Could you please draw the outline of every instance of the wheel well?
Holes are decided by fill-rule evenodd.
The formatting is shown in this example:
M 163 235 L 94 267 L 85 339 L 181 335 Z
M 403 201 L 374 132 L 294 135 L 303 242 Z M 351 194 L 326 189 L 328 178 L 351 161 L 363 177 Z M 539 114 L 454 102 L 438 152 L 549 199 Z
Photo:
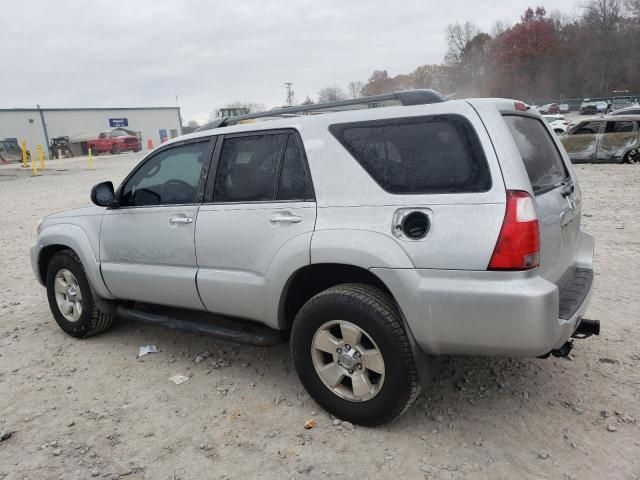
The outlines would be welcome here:
M 373 286 L 391 294 L 385 284 L 375 275 L 364 268 L 343 264 L 312 264 L 304 267 L 295 272 L 286 284 L 280 303 L 280 323 L 284 328 L 289 329 L 293 323 L 296 315 L 302 306 L 315 295 L 333 286 L 344 283 L 360 283 Z
M 46 283 L 47 268 L 48 268 L 50 262 L 54 255 L 61 251 L 66 250 L 71 250 L 68 246 L 62 245 L 49 245 L 44 247 L 40 253 L 38 261 L 38 267 L 40 276 L 43 283 Z

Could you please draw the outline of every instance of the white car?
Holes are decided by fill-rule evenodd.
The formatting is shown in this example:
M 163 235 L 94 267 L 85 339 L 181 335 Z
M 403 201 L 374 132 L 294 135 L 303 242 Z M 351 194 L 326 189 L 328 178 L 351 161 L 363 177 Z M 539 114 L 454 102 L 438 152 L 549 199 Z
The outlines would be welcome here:
M 554 115 L 543 115 L 544 118 L 549 124 L 556 134 L 560 135 L 565 133 L 569 128 L 571 124 L 566 119 L 563 115 L 556 114 Z

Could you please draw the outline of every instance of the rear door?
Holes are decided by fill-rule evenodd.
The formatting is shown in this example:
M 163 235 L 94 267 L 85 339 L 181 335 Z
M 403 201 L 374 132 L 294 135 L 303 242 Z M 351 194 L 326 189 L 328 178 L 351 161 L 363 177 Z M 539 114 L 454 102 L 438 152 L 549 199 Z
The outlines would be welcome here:
M 572 162 L 576 163 L 587 162 L 593 162 L 596 157 L 596 153 L 599 139 L 604 127 L 604 121 L 587 121 L 578 125 L 572 130 L 562 137 L 562 142 Z
M 626 152 L 636 145 L 638 141 L 638 130 L 635 121 L 607 121 L 605 130 L 601 137 L 597 151 L 597 161 L 606 162 L 617 161 L 621 161 Z
M 246 318 L 277 326 L 277 310 L 281 285 L 290 274 L 310 262 L 309 250 L 316 217 L 316 206 L 313 188 L 302 143 L 296 131 L 279 130 L 225 135 L 214 157 L 215 173 L 210 175 L 204 204 L 199 211 L 195 235 L 196 253 L 199 267 L 197 279 L 198 290 L 205 307 L 212 312 Z
M 514 114 L 504 116 L 505 121 L 509 127 L 519 150 L 531 183 L 540 224 L 541 249 L 540 254 L 540 270 L 543 276 L 554 283 L 559 283 L 562 277 L 573 265 L 578 245 L 580 230 L 580 206 L 576 191 L 573 187 L 573 180 L 549 131 L 539 118 Z

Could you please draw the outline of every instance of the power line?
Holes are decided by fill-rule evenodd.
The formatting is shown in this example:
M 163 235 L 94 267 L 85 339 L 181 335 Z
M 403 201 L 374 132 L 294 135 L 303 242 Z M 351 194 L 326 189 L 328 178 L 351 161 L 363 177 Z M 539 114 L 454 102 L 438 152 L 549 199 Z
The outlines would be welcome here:
M 293 84 L 292 82 L 285 82 L 284 84 L 287 91 L 287 105 L 292 106 L 293 104 L 293 97 L 294 93 L 291 88 Z

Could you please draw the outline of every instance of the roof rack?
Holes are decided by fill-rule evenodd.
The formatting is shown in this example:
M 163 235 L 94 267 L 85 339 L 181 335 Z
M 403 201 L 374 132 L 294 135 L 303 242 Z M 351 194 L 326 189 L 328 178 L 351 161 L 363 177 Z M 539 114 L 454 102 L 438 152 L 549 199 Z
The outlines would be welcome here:
M 248 120 L 275 117 L 290 117 L 302 114 L 325 113 L 344 110 L 350 106 L 380 106 L 375 104 L 388 101 L 398 101 L 402 106 L 420 105 L 443 102 L 448 99 L 437 91 L 429 89 L 414 89 L 391 93 L 346 100 L 307 105 L 302 105 L 272 109 L 268 111 L 230 117 L 218 118 L 200 127 L 196 131 L 208 130 L 236 124 Z

